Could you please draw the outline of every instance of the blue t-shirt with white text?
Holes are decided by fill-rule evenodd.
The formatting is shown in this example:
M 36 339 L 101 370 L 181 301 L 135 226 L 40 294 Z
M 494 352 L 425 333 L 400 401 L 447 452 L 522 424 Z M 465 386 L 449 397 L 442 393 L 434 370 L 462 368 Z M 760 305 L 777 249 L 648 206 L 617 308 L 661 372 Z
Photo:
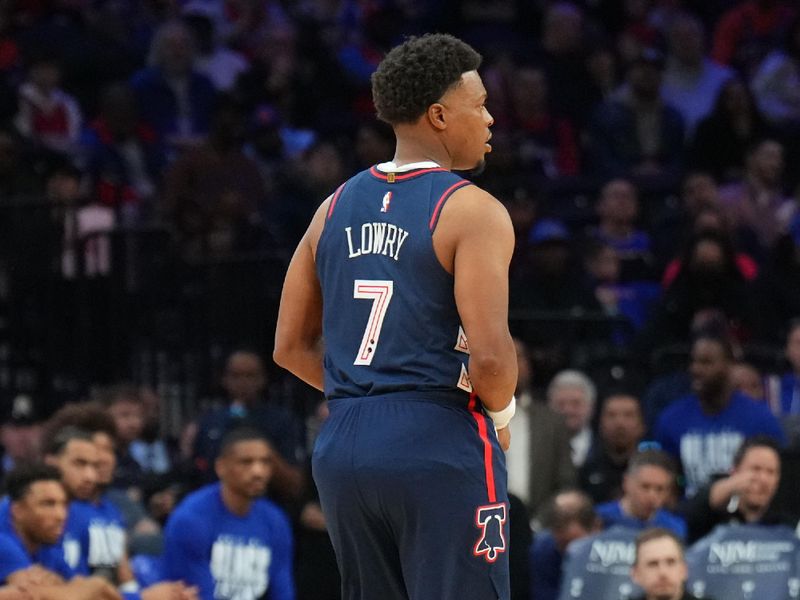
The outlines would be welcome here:
M 247 515 L 238 516 L 230 512 L 224 504 L 221 495 L 221 484 L 217 483 L 205 487 L 187 496 L 173 512 L 166 526 L 163 565 L 165 579 L 181 580 L 190 585 L 197 586 L 201 600 L 294 600 L 295 596 L 292 568 L 293 544 L 290 524 L 282 510 L 268 500 L 255 499 Z
M 768 435 L 781 444 L 785 443 L 784 433 L 779 423 L 765 403 L 760 403 L 739 392 L 734 392 L 727 406 L 718 414 L 710 415 L 703 411 L 698 397 L 693 394 L 677 400 L 665 408 L 657 422 L 655 430 L 655 438 L 665 450 L 680 460 L 685 475 L 687 496 L 693 496 L 700 487 L 709 483 L 713 475 L 728 473 L 732 466 L 733 456 L 745 438 L 757 435 Z
M 79 574 L 87 576 L 97 573 L 101 569 L 116 570 L 125 554 L 126 536 L 125 525 L 122 515 L 116 507 L 103 496 L 96 502 L 74 500 L 70 503 L 69 514 L 65 530 L 64 551 L 67 562 Z

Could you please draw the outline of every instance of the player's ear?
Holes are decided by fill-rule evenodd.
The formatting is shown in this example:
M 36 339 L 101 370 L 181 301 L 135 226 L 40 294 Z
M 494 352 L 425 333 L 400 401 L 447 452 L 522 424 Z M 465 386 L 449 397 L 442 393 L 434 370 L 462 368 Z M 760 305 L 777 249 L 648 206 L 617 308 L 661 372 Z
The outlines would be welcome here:
M 440 131 L 446 129 L 447 125 L 446 116 L 446 107 L 440 103 L 432 103 L 429 107 L 426 113 L 426 116 L 428 120 L 435 129 Z
M 225 460 L 223 456 L 220 456 L 216 458 L 214 465 L 215 472 L 218 479 L 222 479 L 222 477 L 225 471 Z

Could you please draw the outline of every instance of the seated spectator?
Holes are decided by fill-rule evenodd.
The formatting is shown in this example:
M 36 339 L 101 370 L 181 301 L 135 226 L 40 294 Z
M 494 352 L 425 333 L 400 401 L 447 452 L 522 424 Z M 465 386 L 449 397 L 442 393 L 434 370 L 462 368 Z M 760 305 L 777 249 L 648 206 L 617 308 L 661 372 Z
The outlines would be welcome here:
M 652 319 L 646 324 L 639 341 L 652 347 L 684 342 L 689 338 L 694 322 L 699 319 L 706 320 L 713 314 L 715 319 L 741 343 L 759 337 L 762 330 L 762 315 L 758 313 L 755 286 L 744 279 L 737 265 L 735 252 L 729 237 L 713 231 L 704 231 L 695 235 L 684 250 L 678 265 L 680 269 L 671 286 L 664 291 L 661 301 L 654 310 Z
M 638 177 L 670 182 L 678 176 L 682 158 L 684 131 L 683 119 L 676 109 L 663 103 L 661 96 L 661 86 L 663 63 L 661 56 L 653 50 L 646 50 L 628 68 L 626 79 L 627 84 L 616 100 L 602 104 L 593 112 L 589 129 L 592 163 L 599 174 L 606 177 Z
M 292 573 L 293 547 L 292 531 L 288 519 L 278 507 L 262 497 L 270 481 L 276 453 L 260 431 L 248 428 L 239 428 L 229 432 L 223 437 L 214 467 L 221 482 L 209 485 L 186 497 L 170 516 L 165 532 L 164 575 L 198 587 L 202 599 L 228 599 L 268 597 L 275 600 L 293 600 L 295 596 Z
M 701 209 L 694 215 L 690 224 L 690 231 L 689 244 L 696 237 L 708 232 L 715 232 L 729 245 L 733 246 L 735 267 L 745 282 L 752 282 L 757 278 L 759 271 L 759 266 L 755 259 L 736 243 L 745 240 L 755 242 L 750 244 L 757 255 L 759 251 L 758 245 L 753 236 L 745 235 L 752 232 L 742 232 L 737 240 L 734 235 L 725 212 L 718 206 L 708 206 Z M 662 275 L 661 285 L 666 289 L 672 285 L 684 266 L 682 257 L 678 256 L 672 259 L 666 266 Z
M 208 14 L 196 3 L 184 9 L 183 21 L 193 33 L 197 50 L 197 58 L 196 63 L 197 71 L 207 77 L 218 91 L 225 92 L 231 91 L 236 83 L 238 76 L 246 71 L 249 65 L 247 60 L 242 54 L 231 49 L 220 43 L 218 32 L 215 26 L 215 22 Z
M 775 414 L 779 416 L 800 415 L 800 319 L 793 319 L 789 324 L 784 350 L 784 354 L 790 369 L 779 378 L 777 398 L 771 399 Z
M 730 373 L 734 358 L 732 348 L 726 340 L 710 334 L 700 334 L 692 344 L 690 368 L 693 393 L 672 403 L 660 415 L 655 430 L 655 438 L 665 450 L 679 460 L 685 477 L 686 495 L 691 498 L 717 474 L 727 472 L 732 465 L 736 450 L 746 437 L 761 434 L 771 436 L 780 444 L 784 444 L 784 435 L 776 419 L 764 403 L 758 403 L 733 389 Z
M 554 313 L 562 315 L 575 311 L 585 312 L 600 311 L 600 307 L 574 259 L 570 233 L 561 221 L 547 218 L 535 221 L 527 235 L 527 244 L 516 260 L 510 275 L 509 290 L 509 301 L 511 310 L 530 311 L 541 314 Z M 557 371 L 567 367 L 567 342 L 563 335 L 563 321 L 554 323 L 540 320 L 530 325 L 523 324 L 520 335 L 529 345 L 533 359 L 537 367 L 536 378 L 546 383 Z M 599 337 L 599 332 L 588 325 L 573 330 L 577 337 Z
M 681 541 L 671 529 L 657 527 L 643 531 L 637 538 L 635 562 L 631 570 L 631 579 L 645 592 L 641 600 L 704 600 L 689 593 L 685 588 L 688 577 L 688 570 Z
M 766 337 L 780 344 L 785 339 L 786 325 L 800 314 L 800 214 L 793 219 L 789 233 L 778 240 L 766 264 L 762 270 L 758 283 L 759 312 L 764 315 Z
M 39 455 L 41 427 L 41 422 L 32 396 L 25 394 L 18 394 L 9 402 L 3 401 L 7 406 L 0 422 L 0 480 L 3 473 L 9 472 L 19 464 L 32 461 Z
M 528 175 L 544 179 L 555 179 L 559 177 L 577 175 L 580 170 L 579 149 L 576 130 L 571 122 L 562 116 L 555 113 L 551 100 L 549 83 L 544 69 L 532 66 L 522 66 L 517 68 L 509 79 L 511 102 L 511 122 L 509 127 L 517 150 L 517 168 L 523 170 Z
M 28 70 L 28 80 L 21 84 L 18 91 L 19 111 L 15 119 L 15 125 L 21 135 L 47 150 L 67 155 L 74 150 L 78 141 L 82 125 L 82 116 L 80 108 L 75 98 L 60 88 L 61 78 L 61 70 L 56 58 L 41 56 L 31 60 Z
M 530 551 L 531 598 L 538 600 L 558 600 L 562 576 L 562 568 L 567 546 L 574 541 L 588 536 L 600 530 L 600 522 L 592 506 L 591 499 L 580 491 L 564 491 L 552 498 L 543 512 L 543 524 L 547 529 L 535 535 Z
M 520 339 L 514 339 L 518 365 L 518 378 L 515 393 L 517 400 L 517 413 L 509 426 L 514 443 L 506 452 L 509 491 L 517 496 L 526 506 L 529 517 L 537 514 L 542 505 L 557 492 L 575 486 L 576 474 L 571 458 L 569 435 L 561 417 L 544 402 L 534 397 L 532 386 L 532 365 L 527 347 Z
M 796 8 L 792 8 L 792 3 L 781 0 L 742 0 L 730 7 L 719 19 L 714 32 L 711 58 L 720 64 L 733 67 L 749 79 L 757 66 L 770 50 L 779 44 L 787 25 L 796 13 Z
M 242 107 L 231 98 L 220 98 L 214 108 L 208 140 L 201 145 L 185 153 L 172 164 L 165 174 L 165 188 L 163 198 L 163 212 L 174 232 L 181 252 L 185 259 L 199 260 L 205 257 L 227 256 L 232 253 L 257 249 L 257 232 L 261 218 L 261 206 L 264 201 L 264 184 L 256 162 L 244 155 L 243 146 L 246 134 L 246 125 Z
M 738 78 L 732 78 L 722 85 L 717 96 L 713 109 L 710 114 L 699 122 L 688 152 L 689 162 L 692 168 L 708 172 L 721 182 L 725 182 L 741 177 L 744 172 L 747 149 L 758 140 L 763 138 L 768 132 L 767 126 L 756 106 L 755 101 L 746 84 Z
M 0 584 L 5 583 L 31 589 L 36 598 L 44 600 L 121 600 L 121 596 L 110 583 L 99 577 L 77 578 L 65 561 L 63 549 L 60 542 L 67 516 L 67 497 L 60 481 L 61 476 L 56 468 L 34 463 L 18 467 L 7 476 L 6 485 L 8 492 L 8 512 L 0 524 Z
M 692 543 L 710 533 L 717 525 L 726 523 L 783 524 L 795 527 L 796 521 L 775 511 L 771 505 L 778 488 L 781 476 L 781 462 L 778 446 L 773 438 L 762 436 L 753 436 L 745 439 L 736 451 L 731 469 L 728 474 L 701 488 L 696 495 L 681 507 L 681 513 L 685 516 L 689 530 L 688 542 Z
M 766 395 L 763 378 L 761 373 L 753 364 L 743 361 L 737 361 L 731 368 L 731 379 L 734 389 L 755 400 L 762 401 L 766 401 Z
M 180 21 L 170 21 L 161 25 L 152 38 L 148 66 L 134 74 L 130 82 L 136 96 L 139 112 L 145 122 L 154 127 L 161 141 L 173 150 L 179 150 L 196 144 L 209 130 L 212 107 L 216 93 L 210 80 L 197 71 L 195 66 L 196 56 L 194 41 L 188 28 Z
M 598 431 L 585 462 L 579 471 L 579 484 L 581 489 L 588 493 L 596 504 L 617 500 L 622 496 L 624 475 L 628 469 L 630 458 L 636 454 L 638 445 L 645 433 L 645 429 L 641 407 L 637 398 L 626 393 L 612 393 L 601 403 Z
M 675 467 L 673 461 L 669 455 L 659 450 L 643 450 L 631 457 L 623 481 L 623 496 L 618 500 L 602 504 L 596 507 L 596 511 L 605 529 L 618 525 L 636 529 L 645 529 L 651 527 L 664 527 L 672 531 L 681 539 L 686 539 L 687 527 L 685 521 L 680 517 L 664 509 L 671 497 L 675 486 Z
M 255 353 L 243 349 L 229 354 L 221 384 L 226 393 L 225 406 L 213 408 L 200 416 L 198 430 L 194 443 L 194 462 L 201 475 L 208 480 L 213 480 L 216 473 L 214 465 L 220 450 L 220 441 L 225 432 L 242 425 L 250 425 L 262 431 L 276 449 L 272 459 L 271 490 L 284 499 L 292 499 L 302 492 L 303 484 L 303 473 L 298 464 L 303 457 L 303 445 L 302 427 L 297 418 L 286 409 L 271 402 L 265 394 L 267 390 L 267 380 L 262 359 Z
M 784 147 L 775 140 L 766 139 L 755 144 L 748 149 L 745 162 L 745 173 L 741 179 L 720 189 L 720 199 L 735 228 L 748 229 L 754 232 L 763 251 L 771 248 L 779 237 L 788 231 L 792 219 L 797 210 L 794 202 L 785 196 L 783 189 L 784 161 Z
M 706 33 L 702 22 L 691 14 L 683 13 L 673 18 L 669 25 L 667 38 L 669 47 L 664 75 L 664 82 L 662 93 L 665 102 L 674 107 L 680 112 L 685 122 L 687 138 L 691 136 L 698 122 L 712 111 L 714 100 L 724 82 L 733 76 L 733 72 L 730 68 L 717 64 L 706 56 Z
M 589 79 L 586 63 L 587 41 L 587 25 L 583 9 L 575 3 L 564 1 L 550 3 L 543 11 L 539 41 L 539 46 L 534 53 L 535 60 L 544 67 L 551 88 L 551 97 L 558 100 L 559 108 L 562 113 L 579 127 L 584 124 L 596 99 L 593 94 L 587 94 L 586 83 Z
M 762 114 L 776 127 L 787 128 L 796 132 L 800 126 L 800 15 L 796 15 L 787 29 L 784 41 L 779 48 L 774 49 L 762 62 L 753 76 L 751 86 Z
M 162 172 L 166 162 L 164 149 L 154 129 L 140 119 L 135 96 L 127 84 L 113 84 L 102 91 L 100 113 L 90 124 L 84 140 L 88 156 L 87 170 L 90 177 L 93 193 L 100 203 L 118 210 L 126 219 L 123 225 L 130 226 L 135 225 L 152 211 L 154 198 L 158 191 Z
M 627 343 L 631 335 L 642 328 L 649 318 L 661 294 L 661 288 L 656 283 L 648 281 L 637 281 L 621 282 L 620 277 L 622 269 L 618 254 L 610 245 L 601 241 L 593 241 L 588 244 L 584 259 L 586 272 L 594 289 L 595 295 L 604 312 L 610 316 L 621 316 L 627 319 L 627 326 L 617 326 L 612 333 L 612 340 L 621 345 Z
M 591 230 L 590 236 L 609 245 L 616 251 L 622 264 L 621 280 L 626 281 L 650 279 L 653 259 L 650 236 L 636 226 L 639 215 L 639 202 L 637 188 L 627 179 L 616 179 L 609 182 L 602 187 L 596 209 L 599 220 L 597 227 Z
M 573 465 L 578 469 L 585 463 L 594 435 L 591 426 L 596 397 L 596 388 L 592 381 L 582 372 L 575 370 L 566 370 L 560 372 L 553 378 L 548 387 L 546 393 L 548 404 L 553 411 L 563 417 L 570 439 L 571 456 Z
M 698 215 L 702 210 L 715 208 L 719 206 L 718 188 L 717 183 L 710 173 L 703 171 L 692 171 L 685 175 L 680 186 L 679 203 L 677 207 L 666 205 L 653 216 L 652 236 L 655 258 L 655 262 L 659 272 L 663 272 L 663 268 L 674 256 L 675 251 L 682 246 Z

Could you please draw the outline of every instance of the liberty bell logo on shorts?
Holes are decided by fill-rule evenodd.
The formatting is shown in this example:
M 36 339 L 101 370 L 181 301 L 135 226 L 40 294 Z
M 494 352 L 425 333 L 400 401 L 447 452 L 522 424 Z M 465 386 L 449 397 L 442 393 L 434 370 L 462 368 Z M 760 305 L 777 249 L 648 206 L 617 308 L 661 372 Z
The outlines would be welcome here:
M 476 510 L 476 526 L 482 531 L 473 551 L 475 556 L 483 556 L 487 562 L 492 563 L 496 561 L 500 553 L 505 552 L 506 548 L 506 542 L 503 532 L 503 526 L 506 521 L 506 508 L 505 503 L 481 506 Z

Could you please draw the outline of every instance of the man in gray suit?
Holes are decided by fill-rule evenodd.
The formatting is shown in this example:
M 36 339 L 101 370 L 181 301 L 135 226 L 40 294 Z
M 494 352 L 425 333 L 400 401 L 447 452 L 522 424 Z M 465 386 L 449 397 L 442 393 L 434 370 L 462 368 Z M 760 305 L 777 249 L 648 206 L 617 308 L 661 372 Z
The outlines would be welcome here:
M 518 366 L 518 379 L 515 395 L 517 399 L 517 413 L 510 426 L 514 442 L 506 454 L 508 470 L 508 490 L 522 500 L 528 508 L 529 516 L 534 516 L 545 501 L 560 491 L 574 486 L 577 480 L 576 471 L 572 463 L 568 432 L 561 416 L 554 412 L 545 402 L 534 399 L 531 384 L 532 370 L 528 350 L 521 340 L 515 338 Z

